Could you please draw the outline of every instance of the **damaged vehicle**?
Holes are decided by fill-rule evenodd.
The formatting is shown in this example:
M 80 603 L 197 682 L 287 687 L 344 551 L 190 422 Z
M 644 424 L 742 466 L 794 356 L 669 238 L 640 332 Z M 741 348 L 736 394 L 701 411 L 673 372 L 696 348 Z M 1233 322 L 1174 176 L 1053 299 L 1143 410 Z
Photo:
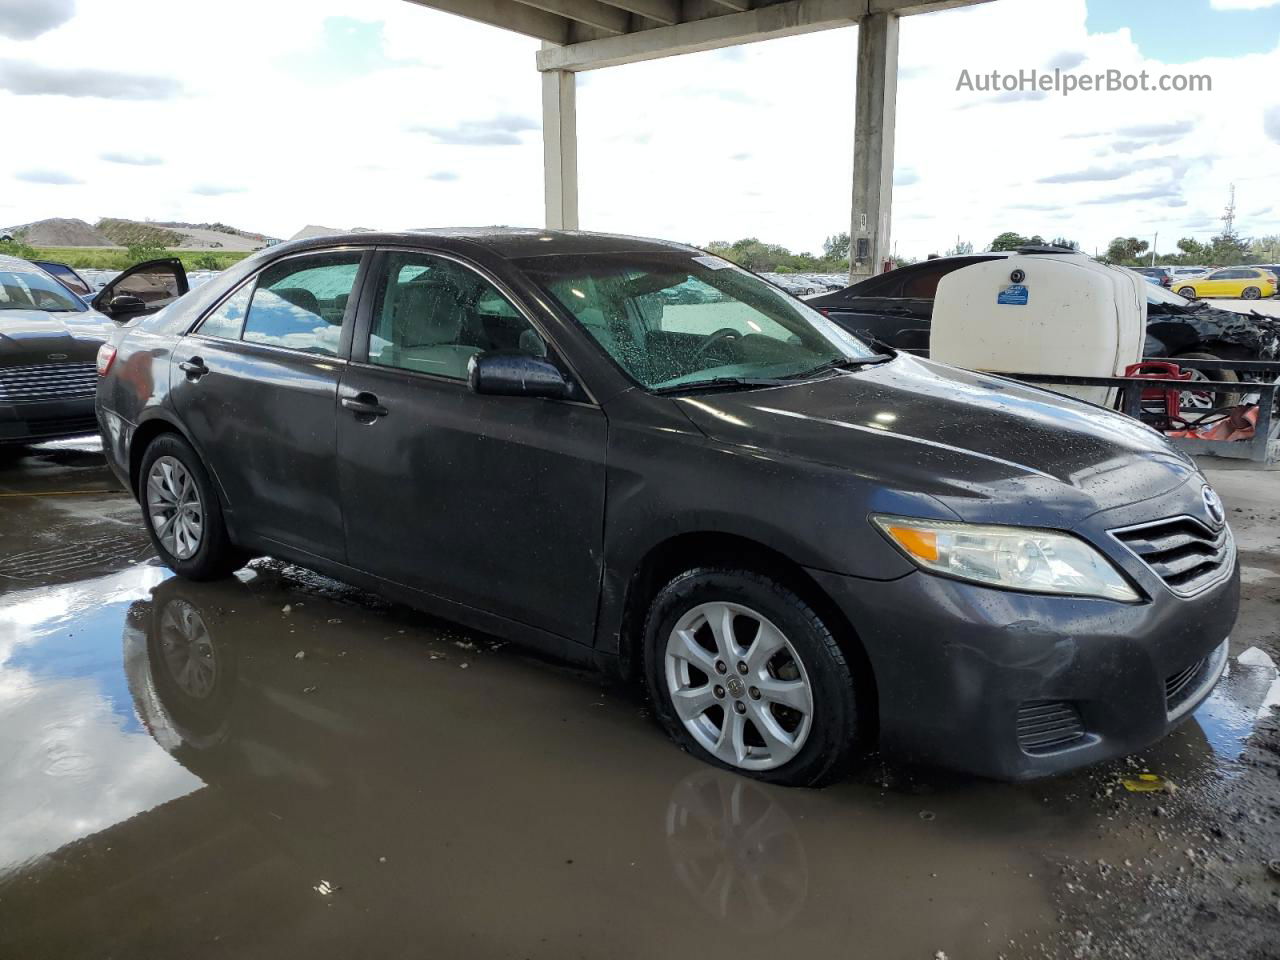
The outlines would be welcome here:
M 865 344 L 806 305 L 732 263 L 684 245 L 610 235 L 497 229 L 331 236 L 275 246 L 248 258 L 162 313 L 124 328 L 99 353 L 98 417 L 109 464 L 137 500 L 159 558 L 184 578 L 226 577 L 256 554 L 282 558 L 475 628 L 646 683 L 658 721 L 680 746 L 708 762 L 774 783 L 811 786 L 836 780 L 865 749 L 999 778 L 1042 777 L 1146 747 L 1189 717 L 1221 677 L 1240 595 L 1237 550 L 1220 501 L 1193 462 L 1139 422 L 1047 391 Z
M 1007 257 L 1008 253 L 990 252 L 980 254 L 934 259 L 874 276 L 828 295 L 807 300 L 809 304 L 852 333 L 921 355 L 928 356 L 931 318 L 938 284 L 944 276 L 969 266 Z M 1216 360 L 1274 360 L 1280 357 L 1280 320 L 1255 311 L 1244 313 L 1216 308 L 1202 302 L 1192 302 L 1157 285 L 1147 283 L 1148 321 L 1144 354 L 1146 358 Z M 1086 256 L 1057 248 L 1025 247 L 1016 252 L 1066 256 Z M 1234 371 L 1223 371 L 1222 380 L 1240 380 Z
M 88 301 L 78 294 L 75 281 L 88 288 L 74 271 L 62 264 L 0 256 L 0 445 L 16 446 L 95 433 L 94 394 L 97 381 L 95 363 L 98 350 L 120 324 L 159 309 L 187 289 L 179 260 L 152 261 L 134 266 Z

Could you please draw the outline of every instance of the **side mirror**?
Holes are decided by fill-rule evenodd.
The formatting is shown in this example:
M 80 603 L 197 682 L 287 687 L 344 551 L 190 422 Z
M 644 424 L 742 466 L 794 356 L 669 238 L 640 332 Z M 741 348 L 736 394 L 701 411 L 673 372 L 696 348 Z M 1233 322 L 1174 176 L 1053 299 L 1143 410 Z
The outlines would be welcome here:
M 556 365 L 547 359 L 520 352 L 492 351 L 471 356 L 468 366 L 468 384 L 473 393 L 501 396 L 515 396 L 563 399 L 572 395 L 572 386 Z
M 125 314 L 141 312 L 147 309 L 147 305 L 145 301 L 135 295 L 121 294 L 112 297 L 106 305 L 106 312 L 110 315 L 114 316 Z

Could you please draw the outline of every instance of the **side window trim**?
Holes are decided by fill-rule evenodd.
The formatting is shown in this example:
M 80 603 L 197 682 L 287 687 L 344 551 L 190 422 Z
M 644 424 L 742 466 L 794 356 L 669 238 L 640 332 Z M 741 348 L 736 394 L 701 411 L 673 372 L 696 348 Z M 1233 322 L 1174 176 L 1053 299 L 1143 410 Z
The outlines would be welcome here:
M 241 342 L 241 338 L 232 339 L 202 332 L 207 321 L 232 299 L 238 295 L 247 287 L 256 287 L 259 271 L 252 274 L 219 299 L 199 317 L 195 324 L 188 331 L 188 335 L 197 335 L 208 339 L 226 343 Z M 251 289 L 245 312 L 247 317 L 248 307 L 252 302 L 252 298 L 255 291 Z M 241 326 L 241 336 L 242 338 L 244 324 L 242 319 Z
M 243 340 L 244 329 L 261 274 L 278 265 L 292 260 L 337 253 L 358 252 L 361 258 L 343 318 L 337 355 L 327 359 L 347 361 L 350 357 L 352 341 L 362 305 L 361 299 L 365 294 L 365 281 L 376 258 L 377 249 L 365 247 L 342 246 L 333 248 L 311 249 L 272 260 L 262 265 L 204 311 L 186 333 L 222 343 L 241 343 L 253 347 L 307 356 L 325 356 L 307 351 Z M 200 333 L 208 318 L 217 312 L 232 298 L 247 287 L 252 286 L 245 318 L 241 325 L 240 337 L 235 340 Z
M 368 356 L 379 285 L 378 280 L 393 254 L 403 253 L 434 257 L 453 262 L 474 273 L 493 287 L 535 331 L 547 347 L 549 357 L 564 367 L 587 399 L 559 401 L 599 407 L 590 388 L 548 332 L 545 324 L 540 322 L 510 287 L 486 268 L 452 252 L 425 246 L 389 245 L 377 247 L 367 260 L 358 284 L 363 281 L 349 358 L 352 363 L 371 368 L 458 385 L 466 389 L 466 381 L 414 370 L 371 364 Z

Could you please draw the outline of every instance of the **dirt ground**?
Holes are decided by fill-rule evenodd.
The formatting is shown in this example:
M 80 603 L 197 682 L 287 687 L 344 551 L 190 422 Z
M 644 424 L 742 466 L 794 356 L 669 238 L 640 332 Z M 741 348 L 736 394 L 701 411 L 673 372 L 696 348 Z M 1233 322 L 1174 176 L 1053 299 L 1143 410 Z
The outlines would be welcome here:
M 1242 958 L 1280 957 L 1280 723 L 1270 707 L 1280 699 L 1280 472 L 1213 470 L 1240 544 L 1245 590 L 1227 678 L 1191 721 L 1143 755 L 1050 780 L 1012 786 L 872 760 L 846 782 L 822 791 L 776 789 L 711 769 L 666 742 L 637 692 L 395 606 L 299 568 L 261 560 L 224 583 L 186 584 L 155 564 L 134 503 L 112 483 L 93 443 L 60 443 L 0 462 L 0 958 L 278 958 L 282 957 L 673 958 Z

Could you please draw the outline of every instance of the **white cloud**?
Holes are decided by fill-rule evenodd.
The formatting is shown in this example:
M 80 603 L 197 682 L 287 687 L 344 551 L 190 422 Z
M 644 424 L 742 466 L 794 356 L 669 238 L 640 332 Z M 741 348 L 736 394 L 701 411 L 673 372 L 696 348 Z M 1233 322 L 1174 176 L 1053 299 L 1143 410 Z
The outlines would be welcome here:
M 540 82 L 533 63 L 539 42 L 397 0 L 363 0 L 357 17 L 383 28 L 342 32 L 338 40 L 379 44 L 352 57 L 363 69 L 324 75 L 325 58 L 336 55 L 332 17 L 353 17 L 352 0 L 224 0 L 215 18 L 160 0 L 87 4 L 55 29 L 23 42 L 0 39 L 0 61 L 166 80 L 181 93 L 164 99 L 64 99 L 0 92 L 6 128 L 33 131 L 20 150 L 0 151 L 0 185 L 22 171 L 74 171 L 87 182 L 67 191 L 45 188 L 2 191 L 12 223 L 53 215 L 223 222 L 286 237 L 306 223 L 365 224 L 374 227 L 499 223 L 538 226 L 543 217 Z M 1163 238 L 1212 233 L 1233 181 L 1244 209 L 1259 209 L 1280 192 L 1280 122 L 1258 98 L 1258 78 L 1280 74 L 1280 52 L 1178 65 L 1177 70 L 1214 75 L 1210 94 L 1083 94 L 1007 100 L 954 90 L 960 70 L 1068 67 L 1077 71 L 1167 69 L 1143 57 L 1127 32 L 1089 35 L 1084 0 L 1003 0 L 971 9 L 909 17 L 902 23 L 894 234 L 900 252 L 920 256 L 953 245 L 957 232 L 981 247 L 1002 230 L 1070 236 L 1089 250 L 1156 220 Z M 849 228 L 856 29 L 846 29 L 584 74 L 578 91 L 582 225 L 697 242 L 753 236 L 816 253 L 825 236 Z M 141 149 L 165 159 L 145 170 L 95 157 Z M 1109 180 L 1070 179 L 1073 172 L 1130 170 Z M 67 83 L 49 67 L 26 88 Z M 122 62 L 121 48 L 145 50 L 147 56 Z M 1262 219 L 1250 231 L 1280 232 Z M 1193 158 L 1177 169 L 1167 157 Z

